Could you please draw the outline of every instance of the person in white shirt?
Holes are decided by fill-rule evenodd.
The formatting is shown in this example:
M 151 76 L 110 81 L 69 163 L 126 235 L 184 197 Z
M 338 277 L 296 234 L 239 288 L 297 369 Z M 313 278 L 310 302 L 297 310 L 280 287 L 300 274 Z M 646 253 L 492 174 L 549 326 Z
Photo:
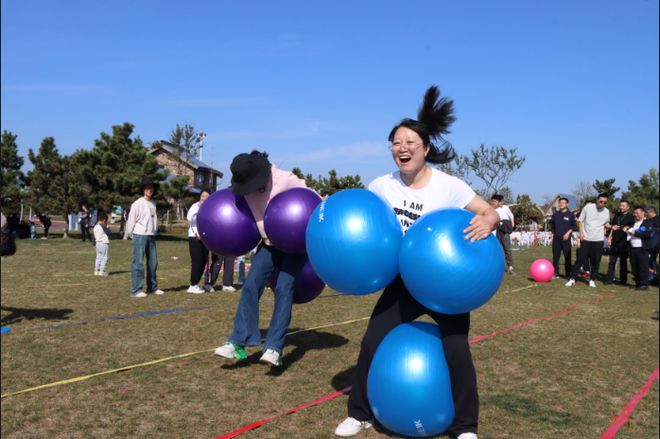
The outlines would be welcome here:
M 109 276 L 106 270 L 109 254 L 109 231 L 107 227 L 107 222 L 108 216 L 103 212 L 99 212 L 98 215 L 97 222 L 93 229 L 94 243 L 96 254 L 94 275 L 101 276 Z
M 589 203 L 583 208 L 577 221 L 579 232 L 580 249 L 577 253 L 577 260 L 572 268 L 569 280 L 565 285 L 568 287 L 575 285 L 575 281 L 580 269 L 584 264 L 587 259 L 589 259 L 591 271 L 591 275 L 588 282 L 590 287 L 596 288 L 595 278 L 598 274 L 599 268 L 604 246 L 605 230 L 611 228 L 610 223 L 610 213 L 606 206 L 608 199 L 608 193 L 602 193 L 598 195 L 597 204 Z
M 148 292 L 158 295 L 165 294 L 162 290 L 158 288 L 156 275 L 157 265 L 156 236 L 158 231 L 157 214 L 156 206 L 152 199 L 156 192 L 157 187 L 149 177 L 144 177 L 140 187 L 141 196 L 131 206 L 125 229 L 124 240 L 131 238 L 133 242 L 133 258 L 131 270 L 131 297 L 138 298 L 146 297 Z M 145 276 L 143 259 L 146 257 L 147 267 L 147 289 L 145 293 Z
M 511 248 L 511 234 L 515 227 L 515 221 L 514 216 L 510 209 L 507 205 L 504 205 L 504 196 L 497 194 L 493 194 L 490 203 L 499 215 L 500 221 L 499 225 L 495 232 L 496 236 L 502 247 L 504 252 L 507 270 L 510 275 L 515 275 L 513 267 L 513 262 Z
M 399 171 L 381 176 L 369 184 L 369 190 L 380 196 L 392 207 L 404 231 L 424 214 L 436 209 L 453 207 L 465 209 L 475 214 L 468 227 L 463 231 L 466 239 L 472 242 L 487 238 L 500 221 L 496 212 L 464 182 L 435 168 L 435 165 L 450 162 L 456 156 L 451 145 L 442 138 L 455 119 L 453 115 L 453 101 L 440 97 L 438 87 L 432 86 L 427 91 L 417 120 L 404 119 L 391 130 L 389 137 L 391 156 Z M 348 401 L 348 417 L 337 426 L 335 435 L 343 437 L 353 436 L 371 426 L 373 415 L 367 396 L 367 376 L 372 359 L 380 343 L 390 330 L 402 323 L 410 322 L 425 314 L 431 317 L 439 326 L 450 376 L 455 415 L 449 430 L 450 436 L 459 439 L 477 439 L 477 431 L 479 404 L 476 373 L 469 348 L 468 337 L 471 314 L 446 315 L 427 309 L 411 296 L 401 279 L 398 275 L 395 280 L 385 288 L 374 309 L 361 345 L 354 381 Z
M 199 201 L 193 204 L 188 211 L 187 215 L 187 219 L 189 223 L 188 236 L 189 250 L 191 261 L 190 285 L 187 292 L 194 294 L 202 294 L 207 291 L 198 285 L 203 274 L 208 260 L 209 251 L 201 240 L 199 232 L 197 228 L 197 218 L 200 208 L 206 199 L 210 194 L 208 190 L 203 189 L 200 194 Z

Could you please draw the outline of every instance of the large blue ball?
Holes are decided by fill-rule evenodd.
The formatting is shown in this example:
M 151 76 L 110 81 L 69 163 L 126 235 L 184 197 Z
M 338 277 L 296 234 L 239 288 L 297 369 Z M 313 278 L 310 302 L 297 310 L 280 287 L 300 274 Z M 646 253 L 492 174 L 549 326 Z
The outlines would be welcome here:
M 378 347 L 369 369 L 367 384 L 367 393 L 370 406 L 377 420 L 390 431 L 408 437 L 421 437 L 437 435 L 445 431 L 451 426 L 454 416 L 454 409 L 449 372 L 444 353 L 440 331 L 437 325 L 425 322 L 413 322 L 399 325 L 387 334 Z
M 424 215 L 409 228 L 402 242 L 399 260 L 400 272 L 405 285 L 415 299 L 429 309 L 446 314 L 460 314 L 476 309 L 488 301 L 497 291 L 502 281 L 504 273 L 504 258 L 502 248 L 496 237 L 491 234 L 488 238 L 472 242 L 466 240 L 464 230 L 474 216 L 470 211 L 452 208 L 437 210 Z
M 359 295 L 372 293 L 381 290 L 391 282 L 398 274 L 398 255 L 402 237 L 401 229 L 393 210 L 377 195 L 365 189 L 349 189 L 333 194 L 316 207 L 307 225 L 306 236 L 307 254 L 315 272 L 326 284 L 337 291 L 347 294 Z

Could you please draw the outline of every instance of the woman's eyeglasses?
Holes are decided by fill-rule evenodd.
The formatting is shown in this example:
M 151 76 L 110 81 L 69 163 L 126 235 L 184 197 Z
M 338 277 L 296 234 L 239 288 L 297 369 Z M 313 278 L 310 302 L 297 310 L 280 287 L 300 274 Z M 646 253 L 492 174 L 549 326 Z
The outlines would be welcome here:
M 418 142 L 410 141 L 402 142 L 398 141 L 394 141 L 388 148 L 389 150 L 393 152 L 397 152 L 404 148 L 409 151 L 412 152 L 416 151 L 422 144 Z

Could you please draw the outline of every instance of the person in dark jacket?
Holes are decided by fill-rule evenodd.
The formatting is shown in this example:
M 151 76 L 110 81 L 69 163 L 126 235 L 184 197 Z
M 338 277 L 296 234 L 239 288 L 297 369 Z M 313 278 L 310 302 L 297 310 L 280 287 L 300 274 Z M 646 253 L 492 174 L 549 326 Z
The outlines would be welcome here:
M 610 249 L 608 271 L 606 277 L 605 283 L 610 284 L 614 282 L 616 263 L 619 262 L 619 280 L 622 285 L 627 285 L 629 249 L 628 240 L 626 232 L 635 222 L 633 215 L 630 211 L 630 206 L 628 200 L 622 199 L 619 204 L 619 210 L 614 216 L 611 222 L 611 232 L 608 239 Z
M 38 216 L 39 220 L 41 223 L 43 227 L 43 235 L 42 239 L 48 239 L 49 234 L 49 230 L 52 224 L 52 222 L 50 216 L 48 212 L 46 212 Z
M 572 263 L 571 254 L 571 236 L 573 232 L 577 228 L 576 223 L 576 219 L 574 215 L 568 208 L 568 198 L 559 198 L 559 210 L 552 214 L 552 245 L 554 273 L 553 279 L 559 279 L 559 259 L 563 253 L 564 259 L 565 273 L 566 277 L 570 276 Z
M 651 248 L 651 240 L 652 226 L 650 221 L 645 218 L 645 210 L 643 206 L 637 206 L 634 210 L 634 217 L 635 221 L 632 227 L 628 228 L 626 233 L 630 236 L 630 249 L 631 263 L 635 280 L 635 289 L 642 291 L 648 290 L 648 281 L 649 279 L 648 272 L 649 252 Z
M 651 247 L 649 255 L 649 269 L 652 274 L 651 276 L 657 283 L 658 277 L 657 269 L 660 239 L 660 223 L 656 208 L 651 206 L 646 208 L 646 217 L 649 221 L 651 223 L 652 229 L 650 240 L 650 245 Z

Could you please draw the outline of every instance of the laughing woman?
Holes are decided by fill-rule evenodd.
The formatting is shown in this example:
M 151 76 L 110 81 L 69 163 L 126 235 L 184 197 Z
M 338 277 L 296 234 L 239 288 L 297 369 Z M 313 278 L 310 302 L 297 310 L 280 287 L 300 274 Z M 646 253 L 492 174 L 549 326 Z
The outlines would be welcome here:
M 418 120 L 404 119 L 390 131 L 389 137 L 391 154 L 398 171 L 379 177 L 369 184 L 369 189 L 385 200 L 396 212 L 404 232 L 413 224 L 408 207 L 413 204 L 422 210 L 413 212 L 420 215 L 441 208 L 464 208 L 476 214 L 465 231 L 465 239 L 473 241 L 487 238 L 499 222 L 499 217 L 494 209 L 461 180 L 444 173 L 432 166 L 451 161 L 454 157 L 453 147 L 441 138 L 455 120 L 453 113 L 453 101 L 440 97 L 438 87 L 432 86 L 427 91 L 418 114 Z M 361 345 L 354 381 L 348 402 L 348 417 L 335 429 L 335 434 L 342 437 L 355 436 L 360 430 L 371 427 L 373 416 L 367 397 L 367 379 L 370 365 L 378 345 L 388 332 L 400 324 L 413 321 L 424 314 L 429 315 L 439 326 L 450 374 L 452 392 L 455 408 L 455 418 L 449 430 L 450 437 L 461 439 L 476 439 L 479 406 L 476 374 L 468 343 L 470 313 L 454 315 L 443 314 L 427 309 L 412 297 L 399 276 L 383 292 L 374 309 Z M 440 143 L 443 148 L 438 148 L 434 142 Z

